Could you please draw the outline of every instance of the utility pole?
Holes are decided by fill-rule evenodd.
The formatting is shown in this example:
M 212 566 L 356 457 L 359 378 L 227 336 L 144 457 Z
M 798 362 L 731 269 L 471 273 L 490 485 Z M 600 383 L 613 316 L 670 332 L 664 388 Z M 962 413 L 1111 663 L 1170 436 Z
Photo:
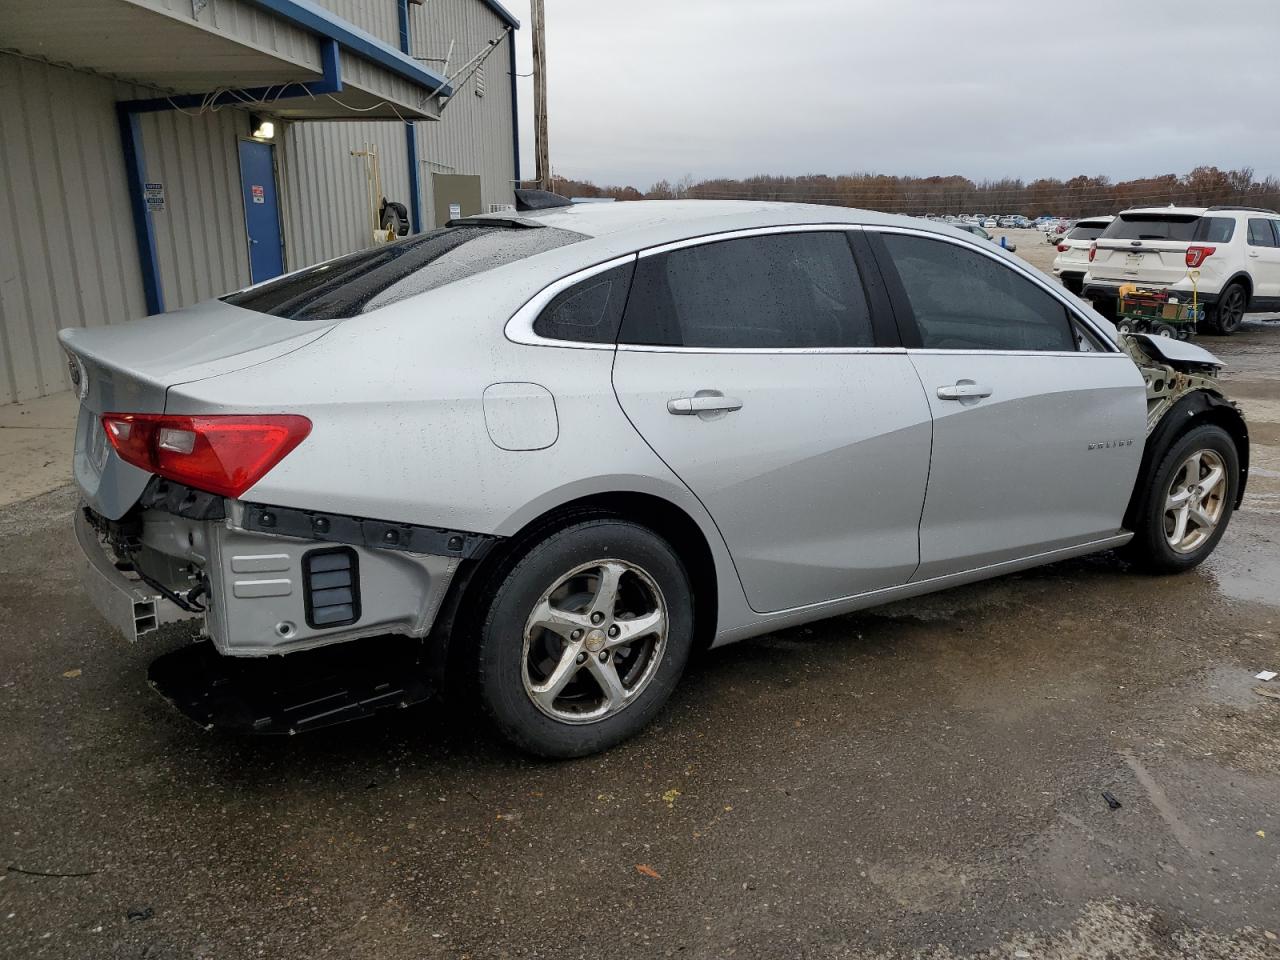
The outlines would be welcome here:
M 543 0 L 531 0 L 532 51 L 533 57 L 535 145 L 536 171 L 539 189 L 551 191 L 552 184 L 548 142 L 545 36 L 545 26 Z

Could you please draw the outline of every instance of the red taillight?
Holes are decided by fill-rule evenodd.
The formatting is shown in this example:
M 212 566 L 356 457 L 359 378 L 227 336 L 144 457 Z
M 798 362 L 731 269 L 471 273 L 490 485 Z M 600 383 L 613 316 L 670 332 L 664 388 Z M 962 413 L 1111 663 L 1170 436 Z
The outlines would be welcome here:
M 1057 252 L 1066 252 L 1070 249 L 1069 245 L 1064 243 L 1057 244 Z
M 1097 246 L 1096 242 L 1090 244 L 1088 256 L 1088 261 L 1092 263 L 1096 257 L 1097 251 Z
M 101 417 L 104 430 L 116 452 L 124 460 L 147 471 L 205 491 L 236 498 L 250 488 L 310 434 L 311 420 L 297 415 L 174 415 L 107 413 Z
M 1188 268 L 1198 268 L 1205 260 L 1216 252 L 1216 247 L 1210 246 L 1192 246 L 1187 249 L 1185 257 L 1185 263 Z

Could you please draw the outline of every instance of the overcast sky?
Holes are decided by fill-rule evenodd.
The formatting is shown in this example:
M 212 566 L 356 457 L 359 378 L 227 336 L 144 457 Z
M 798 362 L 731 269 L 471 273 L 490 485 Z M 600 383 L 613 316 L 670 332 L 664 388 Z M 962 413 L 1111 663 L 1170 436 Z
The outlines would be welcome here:
M 1106 174 L 1116 179 L 1189 170 L 1200 163 L 1280 175 L 1280 0 L 671 0 L 546 0 L 551 165 L 558 175 L 647 188 L 660 178 L 820 173 L 961 174 L 975 179 Z M 522 173 L 533 176 L 532 80 L 521 77 Z M 521 21 L 517 72 L 530 72 L 529 0 L 503 0 Z

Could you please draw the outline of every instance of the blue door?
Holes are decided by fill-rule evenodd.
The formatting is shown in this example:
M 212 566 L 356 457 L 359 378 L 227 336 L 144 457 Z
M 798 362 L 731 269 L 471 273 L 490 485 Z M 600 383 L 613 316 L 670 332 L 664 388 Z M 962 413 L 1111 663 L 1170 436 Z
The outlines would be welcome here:
M 281 230 L 273 158 L 273 148 L 271 144 L 242 140 L 239 144 L 240 169 L 249 251 L 251 282 L 256 283 L 276 277 L 284 272 Z

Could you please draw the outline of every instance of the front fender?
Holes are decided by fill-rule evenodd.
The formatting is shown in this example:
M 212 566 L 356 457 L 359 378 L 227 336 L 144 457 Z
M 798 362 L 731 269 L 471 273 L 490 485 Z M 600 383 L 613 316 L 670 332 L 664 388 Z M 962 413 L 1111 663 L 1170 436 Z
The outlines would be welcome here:
M 1196 389 L 1179 398 L 1162 417 L 1148 436 L 1139 470 L 1125 515 L 1125 527 L 1131 530 L 1146 505 L 1144 497 L 1145 480 L 1175 440 L 1189 429 L 1202 423 L 1214 423 L 1224 428 L 1235 442 L 1240 468 L 1240 476 L 1234 507 L 1238 509 L 1242 503 L 1249 472 L 1249 441 L 1246 421 L 1238 408 L 1219 393 L 1206 389 Z

